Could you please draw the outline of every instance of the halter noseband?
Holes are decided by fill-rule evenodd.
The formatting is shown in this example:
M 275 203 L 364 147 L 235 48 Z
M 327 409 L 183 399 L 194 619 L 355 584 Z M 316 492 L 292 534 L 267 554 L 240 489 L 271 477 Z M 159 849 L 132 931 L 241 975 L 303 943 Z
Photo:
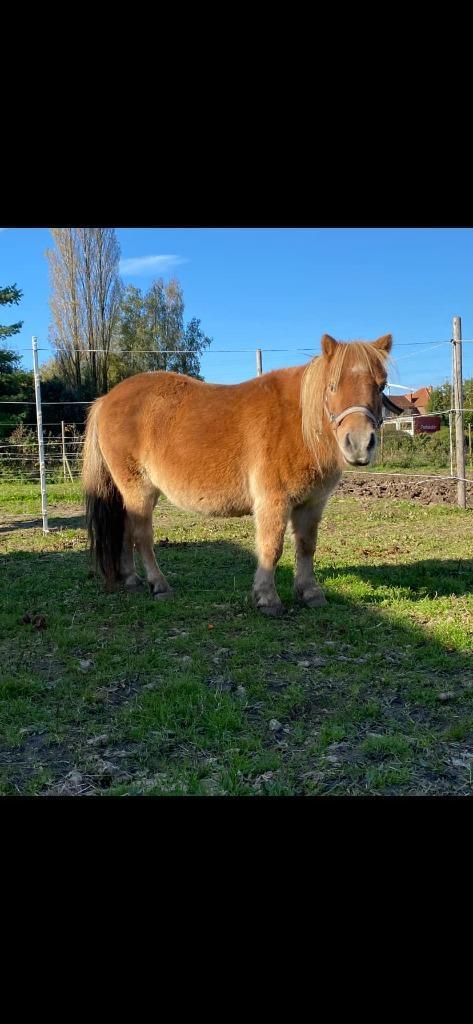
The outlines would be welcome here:
M 367 416 L 372 421 L 376 428 L 380 427 L 382 422 L 382 418 L 378 420 L 370 409 L 365 406 L 352 406 L 347 408 L 337 415 L 330 413 L 326 407 L 327 414 L 333 426 L 338 427 L 344 418 L 352 413 L 360 412 Z
M 336 428 L 346 416 L 354 412 L 362 412 L 370 419 L 377 428 L 381 427 L 383 420 L 382 416 L 378 421 L 370 409 L 364 406 L 355 406 L 349 407 L 337 415 L 330 412 L 325 404 L 325 409 L 330 421 Z M 397 406 L 383 393 L 381 397 L 383 406 L 398 415 L 402 412 L 401 408 Z

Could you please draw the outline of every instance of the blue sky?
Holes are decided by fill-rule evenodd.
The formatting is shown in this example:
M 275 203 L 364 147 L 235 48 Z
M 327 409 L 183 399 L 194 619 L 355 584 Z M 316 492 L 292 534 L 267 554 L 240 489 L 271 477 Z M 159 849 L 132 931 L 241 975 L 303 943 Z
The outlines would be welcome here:
M 290 229 L 118 228 L 117 233 L 121 248 L 123 281 L 146 289 L 155 276 L 177 276 L 183 286 L 186 318 L 199 317 L 204 331 L 214 339 L 201 364 L 205 379 L 229 384 L 255 375 L 255 348 L 290 350 L 263 353 L 264 370 L 305 362 L 310 357 L 296 349 L 318 349 L 324 331 L 343 341 L 358 338 L 370 340 L 389 332 L 393 333 L 395 366 L 391 379 L 408 387 L 442 383 L 450 374 L 451 354 L 450 346 L 430 347 L 451 337 L 451 316 L 461 315 L 464 339 L 473 339 L 473 229 L 357 228 Z M 21 352 L 27 369 L 31 366 L 31 336 L 36 333 L 41 349 L 48 349 L 49 289 L 45 250 L 53 244 L 49 229 L 8 228 L 0 231 L 0 286 L 16 282 L 25 294 L 20 306 L 0 310 L 2 324 L 24 319 L 23 331 L 11 341 L 11 346 Z M 473 343 L 464 344 L 464 377 L 473 376 Z M 223 354 L 220 349 L 249 350 Z

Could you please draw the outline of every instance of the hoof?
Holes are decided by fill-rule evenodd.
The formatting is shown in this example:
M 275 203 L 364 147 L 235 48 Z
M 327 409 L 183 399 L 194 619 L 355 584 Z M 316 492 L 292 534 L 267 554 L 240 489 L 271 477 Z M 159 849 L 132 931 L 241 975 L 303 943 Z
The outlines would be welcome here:
M 281 603 L 276 605 L 257 605 L 256 607 L 258 612 L 268 617 L 278 618 L 282 616 L 284 612 L 284 607 Z
M 138 576 L 134 577 L 136 578 L 132 578 L 128 581 L 124 581 L 124 586 L 126 591 L 132 593 L 140 591 L 144 588 L 144 581 Z
M 152 595 L 153 599 L 158 600 L 165 600 L 172 599 L 173 595 L 173 591 L 170 589 L 166 589 L 168 590 L 152 591 Z
M 302 603 L 311 608 L 321 607 L 327 604 L 327 600 L 324 593 L 321 588 L 317 588 L 306 593 L 306 595 L 296 592 L 296 596 Z

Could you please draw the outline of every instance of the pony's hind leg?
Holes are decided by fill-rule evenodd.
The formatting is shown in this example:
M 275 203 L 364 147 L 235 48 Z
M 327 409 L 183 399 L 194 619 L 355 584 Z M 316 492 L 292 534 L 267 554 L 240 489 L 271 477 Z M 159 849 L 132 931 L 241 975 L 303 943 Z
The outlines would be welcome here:
M 149 586 L 154 597 L 162 599 L 172 596 L 172 590 L 158 566 L 154 555 L 152 517 L 154 508 L 160 492 L 155 488 L 147 489 L 143 487 L 127 494 L 125 500 L 127 515 L 130 525 L 131 534 L 142 560 Z
M 125 517 L 124 532 L 120 562 L 120 576 L 127 590 L 133 591 L 139 589 L 143 586 L 143 581 L 136 571 L 134 561 L 134 544 L 129 516 L 126 513 Z
M 319 504 L 308 502 L 305 504 L 294 508 L 291 514 L 291 522 L 296 550 L 296 569 L 294 587 L 296 596 L 310 607 L 316 607 L 326 604 L 326 597 L 314 577 L 313 563 L 316 546 L 318 529 L 323 509 Z
M 258 557 L 258 566 L 255 576 L 253 587 L 253 595 L 257 609 L 266 615 L 275 616 L 282 614 L 283 606 L 275 586 L 275 570 L 283 549 L 284 537 L 288 519 L 288 511 L 286 501 L 277 495 L 273 497 L 268 497 L 255 508 L 254 514 L 256 526 L 256 542 Z

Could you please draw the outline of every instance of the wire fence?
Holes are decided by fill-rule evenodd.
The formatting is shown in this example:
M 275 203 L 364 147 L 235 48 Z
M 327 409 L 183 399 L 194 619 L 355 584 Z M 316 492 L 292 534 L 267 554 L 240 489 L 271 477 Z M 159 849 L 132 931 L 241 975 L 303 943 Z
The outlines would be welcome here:
M 80 477 L 86 413 L 91 401 L 40 401 L 21 402 L 10 399 L 0 401 L 0 480 L 7 482 L 33 482 L 41 485 L 43 521 L 47 523 L 47 486 L 51 484 L 78 481 Z M 417 409 L 412 401 L 412 408 L 405 408 L 399 416 L 386 418 L 380 430 L 375 460 L 365 471 L 395 476 L 414 475 L 421 481 L 448 477 L 458 481 L 454 423 L 458 410 L 444 409 L 428 415 L 430 422 L 426 421 L 426 408 Z M 315 347 L 301 348 L 215 349 L 212 353 L 221 357 L 246 354 L 248 358 L 247 378 L 254 374 L 255 358 L 257 373 L 274 368 L 274 357 L 285 356 L 284 364 L 305 362 L 316 353 Z M 452 339 L 429 343 L 406 343 L 395 348 L 409 347 L 410 351 L 396 355 L 396 364 L 443 347 L 445 353 L 443 382 L 451 380 L 451 355 Z M 467 420 L 464 433 L 465 453 L 464 477 L 468 506 L 473 504 L 473 464 L 472 441 L 473 408 L 463 407 Z M 391 382 L 386 389 L 392 401 L 396 402 L 396 395 L 408 388 Z M 34 362 L 37 370 L 37 399 L 40 389 L 42 371 L 38 367 L 38 346 L 33 345 Z M 157 352 L 130 353 L 130 376 L 135 372 L 133 365 L 136 355 L 155 357 Z M 18 414 L 23 409 L 30 422 L 18 421 Z M 48 416 L 49 409 L 65 417 L 60 420 Z M 425 367 L 426 387 L 430 384 L 429 369 Z M 473 339 L 467 339 L 463 345 L 473 345 Z
M 51 424 L 50 429 L 43 429 L 44 464 L 47 482 L 54 483 L 64 480 L 74 480 L 80 476 L 82 451 L 84 440 L 82 423 L 65 423 L 59 424 L 59 432 L 64 427 L 64 438 L 57 430 L 57 424 Z M 40 464 L 39 449 L 37 436 L 31 427 L 20 425 L 11 433 L 10 437 L 0 442 L 0 478 L 5 481 L 25 480 L 37 482 L 39 480 Z

